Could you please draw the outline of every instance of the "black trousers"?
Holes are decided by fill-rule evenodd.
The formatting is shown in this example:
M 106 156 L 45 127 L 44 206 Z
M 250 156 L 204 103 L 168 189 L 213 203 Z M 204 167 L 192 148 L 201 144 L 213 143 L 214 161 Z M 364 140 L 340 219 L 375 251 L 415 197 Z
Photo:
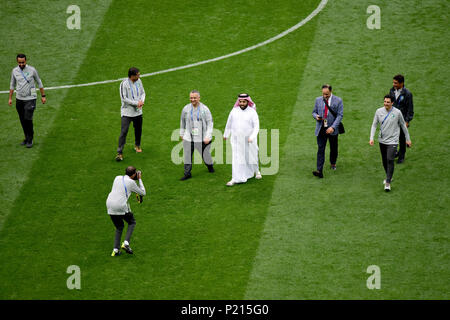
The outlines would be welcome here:
M 336 163 L 338 155 L 338 135 L 332 135 L 326 134 L 326 128 L 322 127 L 317 138 L 318 149 L 317 154 L 317 170 L 322 172 L 325 160 L 325 152 L 327 141 L 328 139 L 330 142 L 330 163 L 334 165 Z
M 127 231 L 125 238 L 126 241 L 130 242 L 131 236 L 134 230 L 136 223 L 134 216 L 132 212 L 128 212 L 124 215 L 110 215 L 111 219 L 113 223 L 116 228 L 116 233 L 115 235 L 114 248 L 120 249 L 120 243 L 121 237 L 124 227 L 124 223 L 123 221 L 127 222 L 128 226 Z
M 380 143 L 380 151 L 381 153 L 383 166 L 386 174 L 386 183 L 390 183 L 392 179 L 394 171 L 394 166 L 395 154 L 397 150 L 397 145 L 388 145 Z
M 33 140 L 34 135 L 33 124 L 32 120 L 33 118 L 34 111 L 36 107 L 36 99 L 30 100 L 22 100 L 16 99 L 16 109 L 19 116 L 20 122 L 24 133 L 25 141 L 31 143 Z
M 135 135 L 135 144 L 136 146 L 140 146 L 141 142 L 142 128 L 143 118 L 141 114 L 140 116 L 132 117 L 122 116 L 121 119 L 121 132 L 119 138 L 117 153 L 122 154 L 129 128 L 131 122 L 133 122 L 134 131 Z
M 400 130 L 399 141 L 399 159 L 403 159 L 405 158 L 406 150 L 406 138 L 404 133 L 403 130 Z
M 207 144 L 203 142 L 196 142 L 183 140 L 184 164 L 184 175 L 190 175 L 192 168 L 192 158 L 195 148 L 200 153 L 205 164 L 209 170 L 213 167 L 213 161 L 210 153 L 211 141 Z

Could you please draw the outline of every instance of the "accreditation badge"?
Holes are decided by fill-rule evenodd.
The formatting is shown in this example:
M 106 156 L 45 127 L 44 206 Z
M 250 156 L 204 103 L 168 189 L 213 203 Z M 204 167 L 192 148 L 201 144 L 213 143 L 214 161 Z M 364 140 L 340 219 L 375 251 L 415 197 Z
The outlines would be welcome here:
M 198 136 L 199 134 L 199 129 L 198 127 L 194 127 L 193 129 L 192 127 L 191 134 L 194 136 Z
M 327 120 L 328 119 L 324 119 L 324 127 L 328 127 Z

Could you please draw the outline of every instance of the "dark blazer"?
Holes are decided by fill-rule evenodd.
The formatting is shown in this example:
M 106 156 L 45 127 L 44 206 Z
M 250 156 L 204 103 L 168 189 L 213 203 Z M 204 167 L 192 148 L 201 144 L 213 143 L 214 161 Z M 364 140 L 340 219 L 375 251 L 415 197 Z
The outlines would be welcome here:
M 329 107 L 336 113 L 337 117 L 335 118 L 332 113 L 328 110 L 327 118 L 327 122 L 329 127 L 333 127 L 334 131 L 331 135 L 338 135 L 338 127 L 343 117 L 343 102 L 341 98 L 332 94 L 331 98 L 331 102 Z M 323 118 L 325 110 L 325 104 L 323 96 L 321 96 L 317 98 L 316 97 L 314 109 L 312 115 L 316 121 L 315 135 L 318 136 L 321 128 L 323 125 L 323 121 L 317 121 L 317 114 Z
M 413 118 L 414 114 L 413 101 L 413 96 L 411 92 L 407 89 L 403 87 L 398 98 L 398 99 L 395 100 L 393 105 L 402 112 L 405 122 L 410 122 Z M 395 89 L 392 87 L 390 90 L 390 94 L 395 98 Z

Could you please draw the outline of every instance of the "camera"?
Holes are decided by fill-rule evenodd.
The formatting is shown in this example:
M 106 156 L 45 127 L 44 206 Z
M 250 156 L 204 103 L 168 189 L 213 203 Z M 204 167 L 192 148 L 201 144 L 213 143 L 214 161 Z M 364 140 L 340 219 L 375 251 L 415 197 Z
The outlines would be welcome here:
M 139 176 L 141 175 L 141 171 L 137 170 L 136 169 L 136 174 L 133 180 L 139 180 Z

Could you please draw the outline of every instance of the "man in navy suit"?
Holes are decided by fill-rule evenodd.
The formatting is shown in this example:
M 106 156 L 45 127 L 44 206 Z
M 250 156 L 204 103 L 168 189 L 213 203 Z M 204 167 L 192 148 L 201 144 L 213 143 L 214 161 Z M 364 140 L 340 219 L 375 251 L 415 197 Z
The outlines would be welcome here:
M 414 114 L 413 99 L 413 95 L 408 89 L 404 87 L 404 76 L 400 74 L 393 76 L 393 86 L 390 90 L 391 96 L 395 97 L 394 106 L 401 111 L 404 119 L 406 123 L 406 127 L 409 128 L 410 122 L 412 121 Z M 399 164 L 404 162 L 406 150 L 406 139 L 403 130 L 400 130 L 399 145 L 399 152 L 396 153 L 396 157 L 398 157 L 398 162 Z
M 313 171 L 313 175 L 323 179 L 323 169 L 325 158 L 325 150 L 328 139 L 330 142 L 330 157 L 331 169 L 336 170 L 336 163 L 338 155 L 338 131 L 339 125 L 343 117 L 343 102 L 341 98 L 332 94 L 332 86 L 328 84 L 324 84 L 322 87 L 322 96 L 317 98 L 316 97 L 314 109 L 312 115 L 316 121 L 315 134 L 317 138 L 318 149 L 317 156 L 317 170 Z

